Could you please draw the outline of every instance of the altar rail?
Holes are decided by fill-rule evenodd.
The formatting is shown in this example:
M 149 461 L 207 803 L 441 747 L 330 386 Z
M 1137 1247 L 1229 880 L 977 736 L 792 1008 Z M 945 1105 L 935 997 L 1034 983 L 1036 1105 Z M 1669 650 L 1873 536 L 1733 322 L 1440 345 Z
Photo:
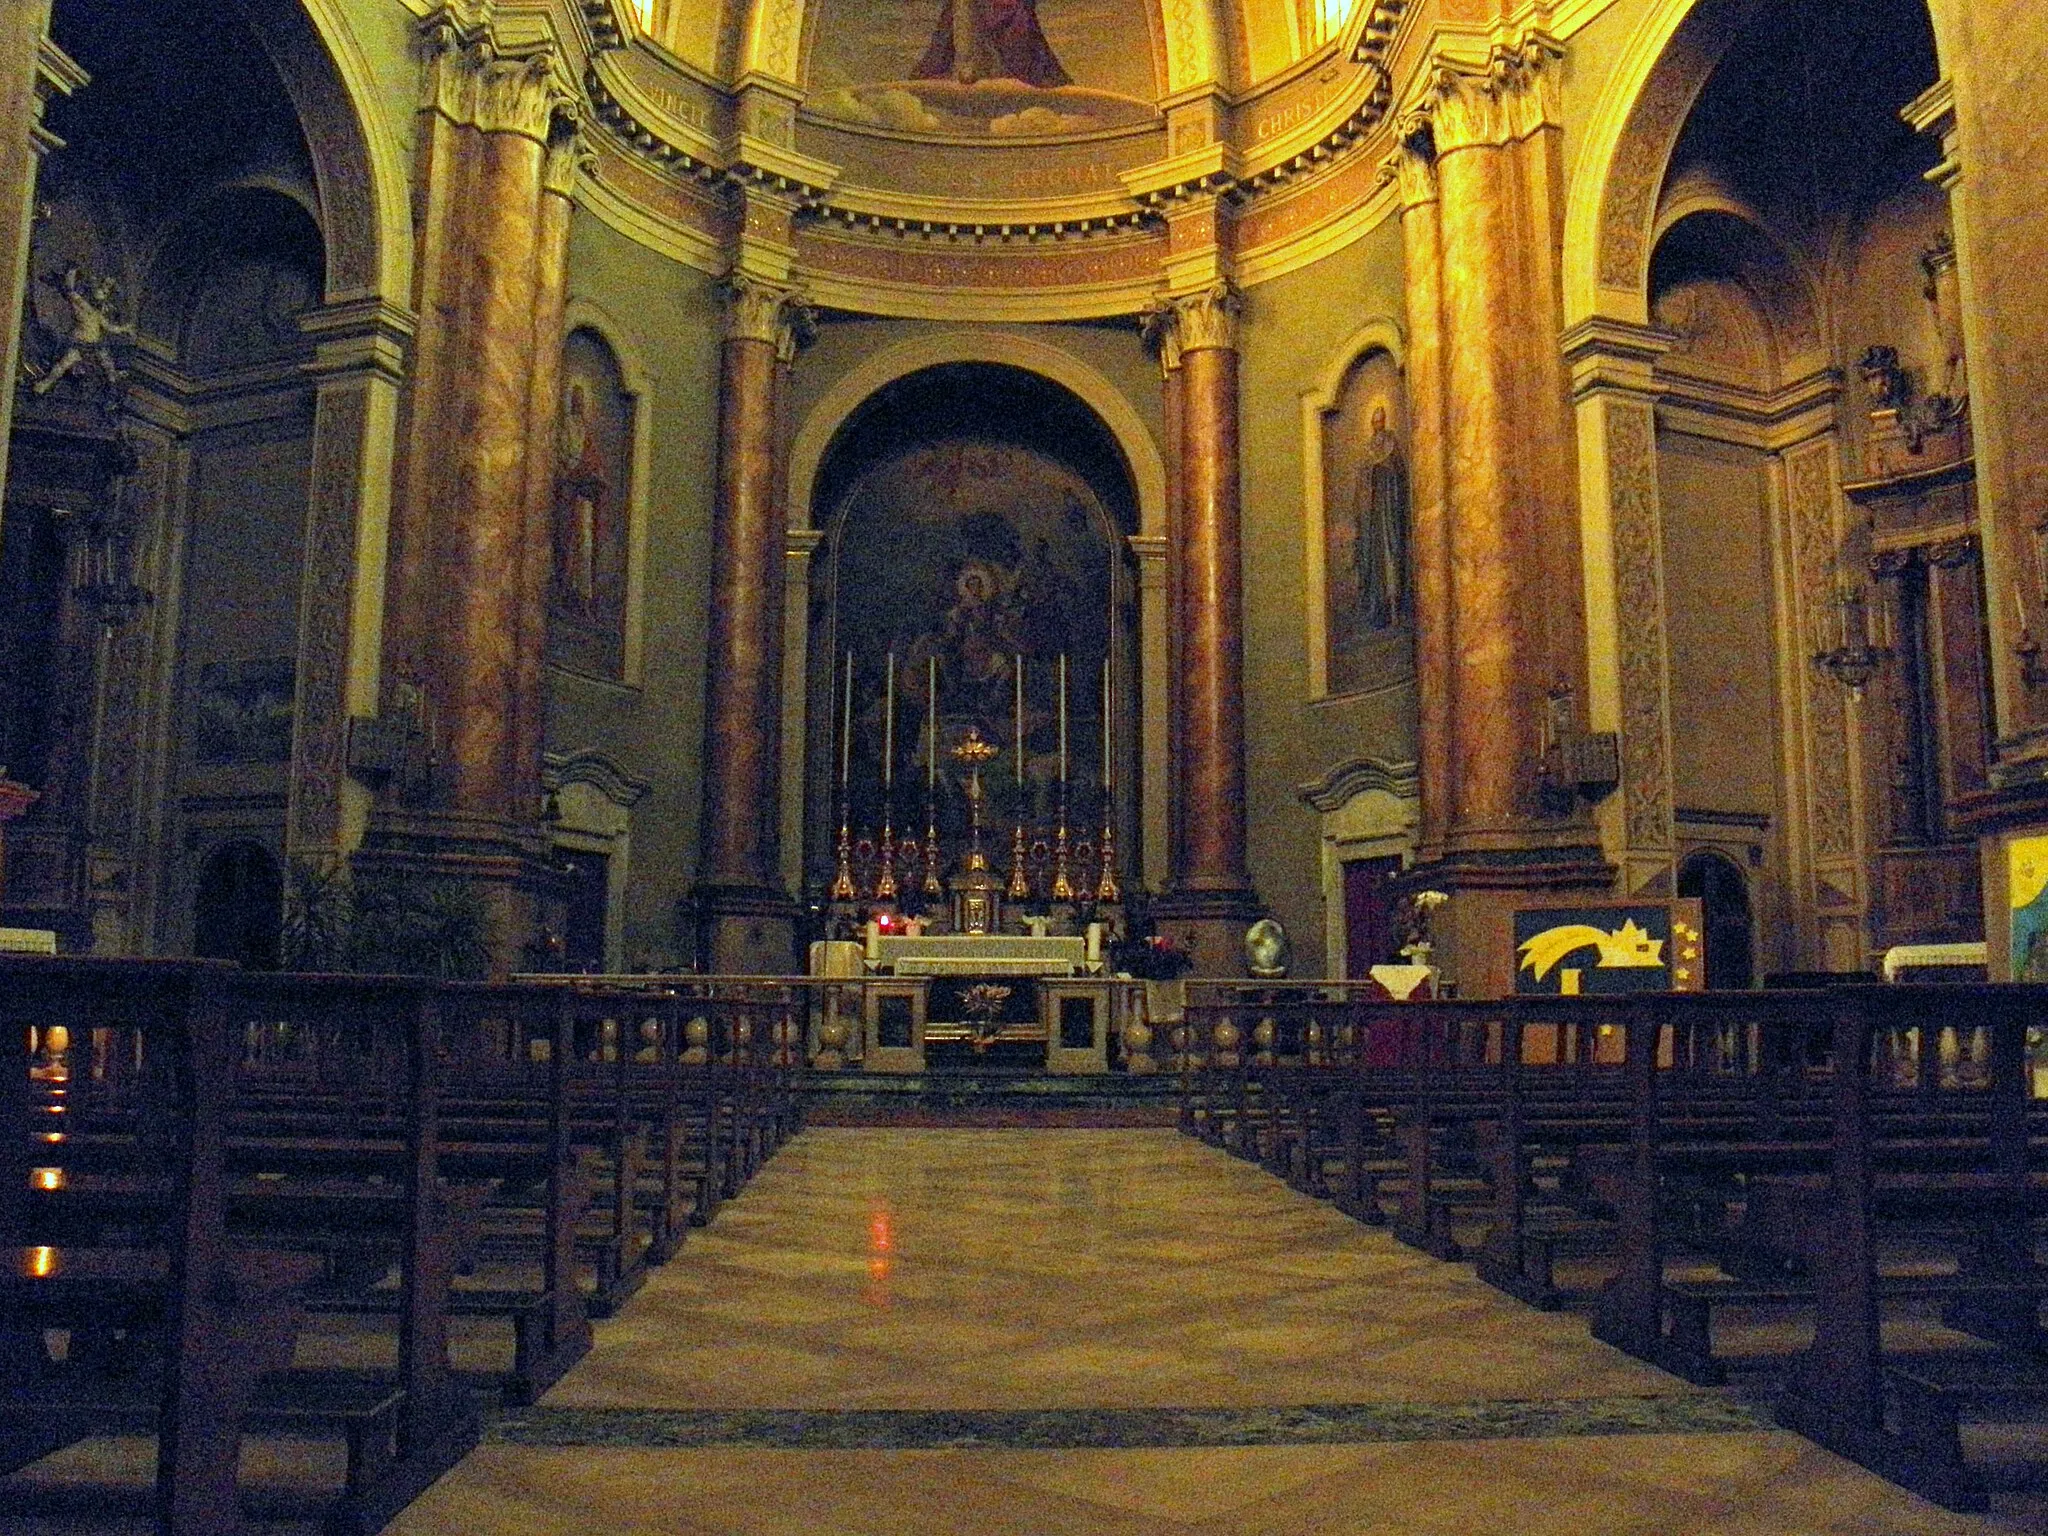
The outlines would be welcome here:
M 698 1028 L 692 1010 L 711 1010 L 743 1030 L 778 1066 L 914 1074 L 928 1070 L 934 1047 L 1024 1052 L 1053 1075 L 1146 1074 L 1159 1070 L 1157 1006 L 1148 1002 L 1148 984 L 1103 976 L 881 975 L 843 978 L 685 975 L 527 976 L 521 982 L 542 987 L 609 990 L 662 997 Z M 1003 991 L 1001 999 L 984 993 L 980 1016 L 961 1005 L 978 982 Z

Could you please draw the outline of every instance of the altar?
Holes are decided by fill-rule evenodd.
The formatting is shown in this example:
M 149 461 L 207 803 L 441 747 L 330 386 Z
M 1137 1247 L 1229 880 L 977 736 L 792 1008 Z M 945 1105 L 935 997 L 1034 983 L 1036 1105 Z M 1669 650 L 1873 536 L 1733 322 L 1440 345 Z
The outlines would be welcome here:
M 814 945 L 811 965 L 815 974 L 860 979 L 860 1067 L 871 1072 L 923 1074 L 938 1051 L 982 1057 L 999 1048 L 1028 1047 L 1051 1075 L 1102 1074 L 1110 1070 L 1110 1043 L 1118 1023 L 1120 987 L 1108 973 L 1099 924 L 1080 935 L 1039 935 L 885 932 L 871 924 L 865 941 Z

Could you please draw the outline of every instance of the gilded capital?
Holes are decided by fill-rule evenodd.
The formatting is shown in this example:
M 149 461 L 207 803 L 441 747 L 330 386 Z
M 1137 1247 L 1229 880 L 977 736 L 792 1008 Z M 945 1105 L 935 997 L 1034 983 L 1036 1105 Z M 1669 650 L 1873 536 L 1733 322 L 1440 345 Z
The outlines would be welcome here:
M 1182 344 L 1177 311 L 1171 301 L 1163 298 L 1153 300 L 1140 317 L 1142 339 L 1145 345 L 1157 355 L 1163 374 L 1169 375 L 1179 370 L 1182 364 Z
M 547 144 L 547 153 L 543 174 L 544 189 L 549 193 L 565 198 L 573 198 L 577 176 L 583 171 L 596 169 L 596 157 L 582 137 L 575 124 L 558 120 Z
M 1242 297 L 1234 286 L 1226 282 L 1219 282 L 1198 293 L 1176 297 L 1171 300 L 1181 352 L 1185 353 L 1203 350 L 1236 350 L 1238 343 L 1238 323 L 1243 307 Z
M 1547 34 L 1532 30 L 1513 42 L 1497 43 L 1482 62 L 1441 53 L 1428 68 L 1426 90 L 1414 111 L 1428 122 L 1438 156 L 1469 147 L 1506 145 L 1560 121 L 1557 62 L 1565 55 L 1562 46 Z
M 743 274 L 733 274 L 725 287 L 728 303 L 725 333 L 727 341 L 758 341 L 773 346 L 781 362 L 790 363 L 815 334 L 815 313 L 803 294 L 790 288 L 767 283 Z
M 1382 164 L 1378 173 L 1377 185 L 1395 185 L 1399 205 L 1403 212 L 1439 202 L 1434 138 L 1427 118 L 1411 114 L 1399 127 L 1396 147 Z
M 565 75 L 559 49 L 551 35 L 523 38 L 514 46 L 501 37 L 488 0 L 452 0 L 429 15 L 419 26 L 425 59 L 423 109 L 488 133 L 506 132 L 522 135 L 548 147 L 555 136 L 557 122 L 574 125 L 578 116 L 577 96 Z

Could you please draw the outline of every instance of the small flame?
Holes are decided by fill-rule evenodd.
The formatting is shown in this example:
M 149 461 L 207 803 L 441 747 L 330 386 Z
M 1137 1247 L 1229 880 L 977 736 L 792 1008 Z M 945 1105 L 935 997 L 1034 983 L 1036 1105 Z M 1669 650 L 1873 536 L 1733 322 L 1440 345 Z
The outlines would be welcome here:
M 36 1246 L 24 1250 L 22 1257 L 22 1273 L 29 1279 L 42 1279 L 54 1277 L 61 1268 L 61 1257 L 57 1248 L 46 1246 Z

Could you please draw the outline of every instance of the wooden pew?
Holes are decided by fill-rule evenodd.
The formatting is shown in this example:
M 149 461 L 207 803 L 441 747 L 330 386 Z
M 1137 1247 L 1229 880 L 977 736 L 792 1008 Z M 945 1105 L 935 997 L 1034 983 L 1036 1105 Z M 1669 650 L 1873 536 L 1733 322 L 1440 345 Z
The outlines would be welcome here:
M 349 1442 L 348 1482 L 325 1518 L 330 1532 L 376 1529 L 477 1440 L 476 1417 L 417 1345 L 432 1336 L 439 1315 L 431 1264 L 409 1263 L 407 1322 L 415 1367 L 386 1382 L 290 1369 L 307 1287 L 324 1265 L 319 1257 L 231 1246 L 228 1114 L 245 1008 L 271 1002 L 244 994 L 248 981 L 225 968 L 126 962 L 0 960 L 6 1148 L 3 1246 L 21 1257 L 4 1292 L 13 1365 L 4 1410 L 11 1468 L 83 1435 L 153 1429 L 158 1443 L 156 1515 L 163 1531 L 228 1532 L 238 1527 L 237 1457 L 244 1431 L 332 1434 Z M 35 1224 L 50 1217 L 49 1193 L 62 1198 L 74 1163 L 85 1194 L 96 1180 L 156 1182 L 171 1218 L 140 1229 L 150 1247 L 36 1244 Z M 19 1133 L 32 1100 L 24 1048 L 28 1025 L 55 1020 L 73 1028 L 84 1068 L 63 1083 L 62 1130 L 29 1133 L 62 1141 L 33 1141 Z M 403 1189 L 414 1259 L 436 1247 L 432 1122 L 429 1114 Z M 410 1100 L 431 1105 L 434 1057 L 415 1029 L 406 1059 Z M 74 1348 L 60 1363 L 43 1349 L 43 1328 L 67 1328 Z M 57 1171 L 32 1190 L 27 1170 L 41 1165 Z

